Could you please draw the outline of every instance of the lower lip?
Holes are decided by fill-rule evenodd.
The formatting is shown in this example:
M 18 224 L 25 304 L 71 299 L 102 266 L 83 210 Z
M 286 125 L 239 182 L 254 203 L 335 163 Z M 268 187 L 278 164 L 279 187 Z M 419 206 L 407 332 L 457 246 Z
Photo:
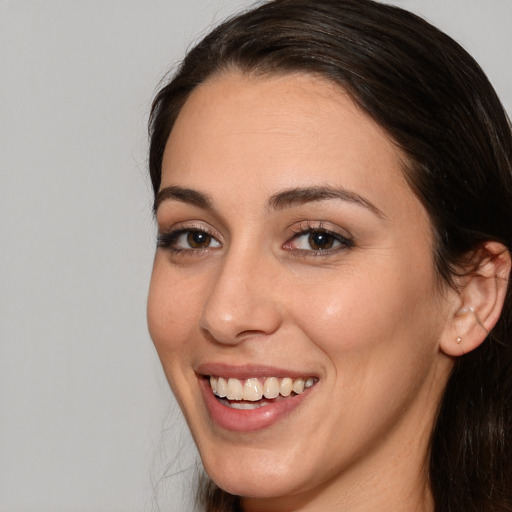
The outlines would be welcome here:
M 209 381 L 201 376 L 199 378 L 201 390 L 210 416 L 215 423 L 226 430 L 244 432 L 260 430 L 271 426 L 278 422 L 287 416 L 307 399 L 314 388 L 311 388 L 298 395 L 270 404 L 252 410 L 235 409 L 225 405 L 218 401 L 212 391 Z

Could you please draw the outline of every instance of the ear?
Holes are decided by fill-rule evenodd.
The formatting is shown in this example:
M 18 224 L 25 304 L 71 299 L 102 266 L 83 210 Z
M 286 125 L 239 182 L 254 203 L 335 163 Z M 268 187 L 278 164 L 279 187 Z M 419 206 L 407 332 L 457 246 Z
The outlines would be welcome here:
M 440 341 L 440 348 L 446 354 L 452 356 L 460 356 L 477 348 L 486 338 L 497 322 L 501 313 L 506 296 L 511 269 L 511 255 L 503 244 L 496 242 L 485 242 L 476 252 L 471 259 L 471 267 L 474 269 L 461 278 L 449 320 Z

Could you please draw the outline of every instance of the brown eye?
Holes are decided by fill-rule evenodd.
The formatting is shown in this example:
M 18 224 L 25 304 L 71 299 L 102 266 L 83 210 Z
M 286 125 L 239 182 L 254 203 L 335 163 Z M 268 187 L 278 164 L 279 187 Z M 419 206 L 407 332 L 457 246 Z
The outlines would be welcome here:
M 222 245 L 215 237 L 215 236 L 204 230 L 198 229 L 183 229 L 165 233 L 160 233 L 158 236 L 158 248 L 170 250 L 172 252 L 188 252 L 198 251 L 200 252 L 207 249 L 216 249 L 221 247 Z
M 332 232 L 323 228 L 311 228 L 309 227 L 298 233 L 284 245 L 284 249 L 299 251 L 305 255 L 309 254 L 318 256 L 331 254 L 343 249 L 349 249 L 354 246 L 353 241 L 336 232 Z
M 206 248 L 210 246 L 212 238 L 209 234 L 201 231 L 189 231 L 187 234 L 187 243 L 190 248 L 197 249 Z
M 308 242 L 310 246 L 313 250 L 326 250 L 330 249 L 334 246 L 335 240 L 334 236 L 330 235 L 329 233 L 323 232 L 310 232 L 308 238 Z

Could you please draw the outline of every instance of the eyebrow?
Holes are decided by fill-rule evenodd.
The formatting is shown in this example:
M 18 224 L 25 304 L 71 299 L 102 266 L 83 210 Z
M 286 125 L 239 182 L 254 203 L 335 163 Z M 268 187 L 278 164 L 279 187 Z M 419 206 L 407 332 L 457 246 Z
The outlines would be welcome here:
M 154 202 L 153 208 L 154 214 L 162 202 L 168 200 L 173 200 L 190 204 L 206 210 L 213 210 L 213 200 L 207 195 L 198 191 L 191 189 L 178 186 L 170 186 L 160 190 L 157 195 Z
M 356 204 L 370 210 L 379 217 L 385 218 L 383 212 L 367 199 L 356 193 L 343 188 L 336 188 L 321 186 L 317 187 L 295 188 L 283 191 L 276 194 L 271 197 L 268 202 L 269 207 L 276 210 L 279 210 L 311 202 L 335 199 L 338 199 Z
M 385 214 L 367 199 L 356 193 L 343 188 L 336 188 L 321 186 L 315 187 L 296 188 L 285 190 L 271 196 L 268 201 L 268 207 L 275 210 L 280 210 L 311 202 L 336 199 L 350 202 L 368 209 L 381 218 L 385 218 Z M 170 186 L 164 188 L 157 193 L 152 211 L 156 212 L 161 203 L 167 200 L 173 200 L 190 204 L 206 210 L 213 210 L 213 200 L 206 194 L 193 189 L 186 188 L 178 186 Z

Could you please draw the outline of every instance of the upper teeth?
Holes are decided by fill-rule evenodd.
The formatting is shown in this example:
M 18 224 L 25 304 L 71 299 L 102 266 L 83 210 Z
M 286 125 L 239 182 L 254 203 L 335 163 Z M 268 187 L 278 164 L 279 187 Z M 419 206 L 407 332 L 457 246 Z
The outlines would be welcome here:
M 290 395 L 292 391 L 298 394 L 313 386 L 315 379 L 311 377 L 305 379 L 301 378 L 296 379 L 286 378 L 279 379 L 275 377 L 270 377 L 266 378 L 262 381 L 258 378 L 250 378 L 244 381 L 234 378 L 226 379 L 222 377 L 210 377 L 210 383 L 213 393 L 221 398 L 225 397 L 231 400 L 238 400 L 257 401 L 264 397 L 268 399 L 276 398 L 279 395 L 286 397 Z

